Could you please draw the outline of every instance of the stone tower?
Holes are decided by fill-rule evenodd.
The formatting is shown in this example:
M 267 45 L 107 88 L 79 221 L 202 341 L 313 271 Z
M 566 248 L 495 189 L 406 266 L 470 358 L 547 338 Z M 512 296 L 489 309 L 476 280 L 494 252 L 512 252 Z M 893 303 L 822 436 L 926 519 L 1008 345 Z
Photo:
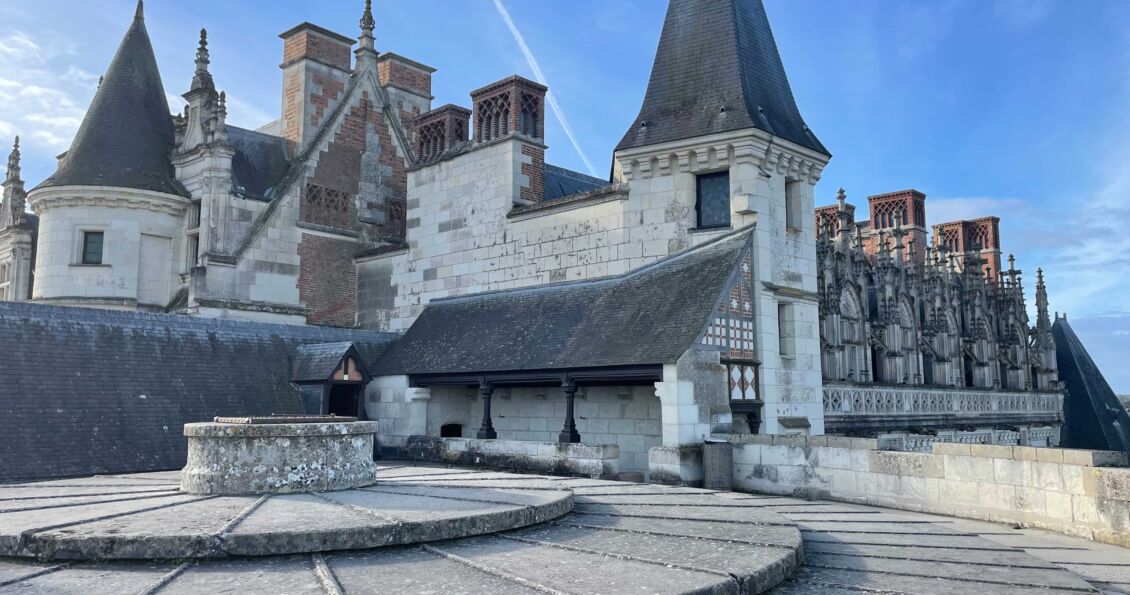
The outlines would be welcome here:
M 21 176 L 19 138 L 16 137 L 13 148 L 9 156 L 6 173 L 3 183 L 3 200 L 0 204 L 0 301 L 25 301 L 30 298 L 33 279 L 35 241 L 37 220 L 35 216 L 26 212 L 26 194 Z
M 136 14 L 106 73 L 69 151 L 61 159 L 57 171 L 28 195 L 31 206 L 40 218 L 34 301 L 130 309 L 164 309 L 173 294 L 177 255 L 184 249 L 177 241 L 182 219 L 191 201 L 188 192 L 176 178 L 169 156 L 175 141 L 173 123 L 144 19 L 143 4 L 139 1 Z
M 688 239 L 694 244 L 714 236 L 716 231 L 756 224 L 755 235 L 755 314 L 759 329 L 756 356 L 761 368 L 759 393 L 765 403 L 761 432 L 779 433 L 797 430 L 823 433 L 813 190 L 830 155 L 799 113 L 761 0 L 671 0 L 641 111 L 616 148 L 613 167 L 615 180 L 631 183 L 631 194 L 657 195 L 675 192 L 698 197 L 693 207 L 697 222 Z M 723 199 L 713 204 L 708 196 L 715 185 Z

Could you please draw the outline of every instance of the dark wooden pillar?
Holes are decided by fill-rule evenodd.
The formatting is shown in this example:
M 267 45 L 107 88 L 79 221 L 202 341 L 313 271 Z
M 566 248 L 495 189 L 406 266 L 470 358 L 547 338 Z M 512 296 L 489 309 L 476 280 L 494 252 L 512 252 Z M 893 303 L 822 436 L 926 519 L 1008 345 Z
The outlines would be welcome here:
M 563 380 L 562 388 L 566 399 L 566 410 L 564 426 L 559 436 L 559 443 L 577 443 L 581 442 L 580 436 L 576 428 L 574 413 L 574 408 L 575 396 L 578 389 L 577 385 L 570 379 Z
M 493 426 L 491 415 L 491 400 L 494 388 L 494 386 L 484 380 L 480 384 L 480 391 L 483 401 L 483 414 L 482 423 L 476 437 L 479 439 L 497 439 L 497 433 Z

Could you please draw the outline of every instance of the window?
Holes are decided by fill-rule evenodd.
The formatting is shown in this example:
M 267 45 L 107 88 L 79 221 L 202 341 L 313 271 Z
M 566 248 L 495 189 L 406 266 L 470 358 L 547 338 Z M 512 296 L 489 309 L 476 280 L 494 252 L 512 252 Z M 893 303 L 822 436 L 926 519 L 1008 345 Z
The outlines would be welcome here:
M 786 183 L 785 193 L 786 195 L 785 224 L 787 229 L 792 230 L 799 230 L 802 228 L 803 192 L 803 183 L 799 181 L 791 181 Z
M 83 238 L 81 258 L 81 264 L 88 265 L 100 265 L 103 261 L 103 253 L 104 233 L 102 232 L 88 231 L 83 233 Z
M 796 351 L 795 314 L 794 305 L 790 303 L 778 303 L 779 351 L 781 358 L 790 359 L 795 357 Z
M 697 219 L 697 226 L 701 229 L 710 228 L 727 227 L 731 225 L 729 172 L 718 172 L 718 173 L 699 175 L 696 181 L 697 199 L 696 203 Z

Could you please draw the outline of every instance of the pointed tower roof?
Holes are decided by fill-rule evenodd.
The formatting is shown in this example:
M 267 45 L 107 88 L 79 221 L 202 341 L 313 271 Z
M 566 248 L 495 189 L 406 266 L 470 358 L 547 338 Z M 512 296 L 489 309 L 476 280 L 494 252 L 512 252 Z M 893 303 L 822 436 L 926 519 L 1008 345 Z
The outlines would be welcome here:
M 173 123 L 152 47 L 144 22 L 143 3 L 139 0 L 136 15 L 108 69 L 69 150 L 55 174 L 42 183 L 38 188 L 84 185 L 140 189 L 187 196 L 186 190 L 175 179 L 169 153 L 175 142 Z
M 798 110 L 761 0 L 670 0 L 646 95 L 639 116 L 615 150 L 621 150 L 745 128 L 756 128 L 825 155 L 831 154 L 808 128 Z

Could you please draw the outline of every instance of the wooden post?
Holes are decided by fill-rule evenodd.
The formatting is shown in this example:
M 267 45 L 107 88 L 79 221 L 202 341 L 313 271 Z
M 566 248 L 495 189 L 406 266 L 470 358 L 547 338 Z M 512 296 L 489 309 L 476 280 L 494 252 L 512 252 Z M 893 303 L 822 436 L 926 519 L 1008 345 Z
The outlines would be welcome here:
M 480 384 L 480 393 L 483 399 L 483 413 L 482 424 L 476 435 L 477 439 L 497 439 L 497 433 L 493 426 L 491 415 L 491 398 L 493 393 L 494 387 L 484 379 Z
M 559 442 L 564 444 L 573 443 L 580 443 L 581 439 L 576 427 L 574 415 L 574 408 L 575 396 L 578 389 L 577 385 L 570 379 L 564 379 L 562 386 L 566 400 L 566 415 L 563 429 L 559 436 Z

